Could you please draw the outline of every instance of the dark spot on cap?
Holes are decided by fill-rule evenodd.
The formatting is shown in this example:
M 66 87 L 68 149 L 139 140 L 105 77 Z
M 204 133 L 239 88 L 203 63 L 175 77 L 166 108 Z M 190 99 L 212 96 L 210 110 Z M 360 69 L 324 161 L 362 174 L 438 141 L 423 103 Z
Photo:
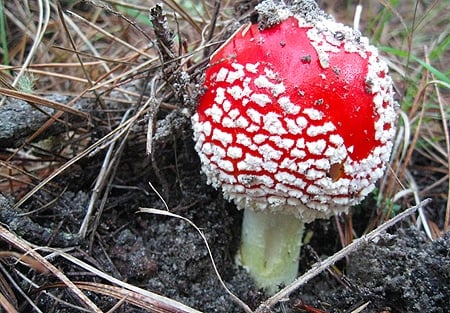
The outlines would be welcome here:
M 340 41 L 344 40 L 345 38 L 345 37 L 344 33 L 343 33 L 339 31 L 335 33 L 334 34 L 334 38 Z
M 339 76 L 341 71 L 339 67 L 337 66 L 333 66 L 333 72 L 338 76 Z
M 311 63 L 311 57 L 310 55 L 306 55 L 301 58 L 302 63 L 308 64 Z

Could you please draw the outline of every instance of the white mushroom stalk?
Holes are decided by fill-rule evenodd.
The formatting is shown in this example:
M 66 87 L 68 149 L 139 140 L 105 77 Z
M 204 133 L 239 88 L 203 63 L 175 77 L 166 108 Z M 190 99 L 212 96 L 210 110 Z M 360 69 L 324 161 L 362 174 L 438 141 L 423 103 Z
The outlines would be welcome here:
M 260 18 L 259 24 L 244 25 L 214 53 L 205 74 L 204 91 L 199 100 L 197 111 L 192 118 L 196 146 L 208 183 L 222 190 L 225 198 L 233 201 L 239 209 L 245 210 L 242 231 L 242 241 L 238 258 L 254 279 L 257 285 L 272 294 L 282 285 L 290 283 L 297 277 L 299 256 L 304 225 L 318 218 L 325 218 L 348 211 L 349 207 L 358 203 L 374 189 L 376 181 L 382 176 L 389 157 L 395 132 L 396 108 L 392 83 L 386 64 L 380 59 L 377 49 L 356 31 L 335 21 L 317 8 L 314 0 L 297 1 L 291 8 L 265 0 L 257 8 Z

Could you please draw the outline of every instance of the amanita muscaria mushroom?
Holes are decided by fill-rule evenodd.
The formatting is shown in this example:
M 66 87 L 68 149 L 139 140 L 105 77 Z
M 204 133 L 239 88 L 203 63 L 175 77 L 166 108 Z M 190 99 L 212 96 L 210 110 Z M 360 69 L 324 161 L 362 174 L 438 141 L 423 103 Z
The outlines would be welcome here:
M 392 83 L 387 66 L 380 58 L 376 48 L 356 31 L 333 20 L 330 16 L 319 10 L 313 1 L 299 1 L 290 7 L 275 5 L 273 1 L 266 1 L 257 7 L 260 15 L 260 24 L 245 24 L 213 54 L 205 74 L 204 91 L 200 97 L 197 111 L 192 118 L 196 146 L 208 183 L 222 190 L 225 198 L 234 201 L 237 207 L 244 210 L 241 245 L 239 252 L 240 263 L 246 268 L 259 286 L 272 294 L 280 285 L 289 283 L 296 278 L 304 224 L 319 218 L 325 218 L 348 211 L 349 207 L 358 203 L 374 189 L 376 181 L 382 176 L 389 157 L 395 132 L 396 110 Z

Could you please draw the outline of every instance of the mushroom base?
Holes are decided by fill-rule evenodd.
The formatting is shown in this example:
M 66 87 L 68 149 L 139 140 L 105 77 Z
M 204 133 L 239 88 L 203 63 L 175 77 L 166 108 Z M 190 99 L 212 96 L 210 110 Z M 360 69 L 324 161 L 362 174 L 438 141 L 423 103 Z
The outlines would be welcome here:
M 250 210 L 244 210 L 244 215 L 241 238 L 241 244 L 239 252 L 237 256 L 237 262 L 245 268 L 255 281 L 257 286 L 264 289 L 268 294 L 275 294 L 281 286 L 289 284 L 294 281 L 298 273 L 298 266 L 304 228 L 304 222 L 288 214 L 278 214 L 263 212 L 257 212 Z

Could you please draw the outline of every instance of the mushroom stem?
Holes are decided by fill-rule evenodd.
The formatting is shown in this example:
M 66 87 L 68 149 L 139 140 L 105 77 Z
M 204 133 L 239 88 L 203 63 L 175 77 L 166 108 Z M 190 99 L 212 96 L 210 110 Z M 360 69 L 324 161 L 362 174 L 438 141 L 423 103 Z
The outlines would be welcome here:
M 245 267 L 256 283 L 258 287 L 263 288 L 269 294 L 273 294 L 279 289 L 280 285 L 286 285 L 294 281 L 297 276 L 300 251 L 302 244 L 302 238 L 304 227 L 304 222 L 288 214 L 278 214 L 262 211 L 256 212 L 249 209 L 245 209 L 242 227 L 241 244 L 238 256 L 238 262 Z

